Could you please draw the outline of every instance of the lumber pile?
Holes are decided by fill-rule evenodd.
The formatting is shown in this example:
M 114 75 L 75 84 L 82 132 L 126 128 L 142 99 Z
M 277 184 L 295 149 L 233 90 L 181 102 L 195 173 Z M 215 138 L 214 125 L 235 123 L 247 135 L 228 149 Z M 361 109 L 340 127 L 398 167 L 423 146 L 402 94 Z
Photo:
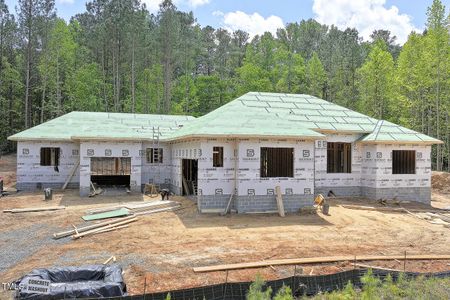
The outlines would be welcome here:
M 24 208 L 20 208 L 8 209 L 2 211 L 5 213 L 17 213 L 36 212 L 49 211 L 64 210 L 65 208 L 65 206 L 48 206 L 46 207 L 40 207 Z
M 129 216 L 123 218 L 112 220 L 105 221 L 98 223 L 80 227 L 73 226 L 73 229 L 66 231 L 56 233 L 52 234 L 54 239 L 59 239 L 65 237 L 71 236 L 75 236 L 78 238 L 86 235 L 104 232 L 104 230 L 113 229 L 111 230 L 123 228 L 122 226 L 128 224 L 137 220 L 136 216 Z
M 99 209 L 92 209 L 85 212 L 89 215 L 94 214 L 105 213 L 114 211 L 124 209 L 128 210 L 128 215 L 142 215 L 155 213 L 159 212 L 175 210 L 181 207 L 180 206 L 179 202 L 164 200 L 159 201 L 134 202 L 132 202 L 114 206 L 98 208 Z
M 206 272 L 217 271 L 232 270 L 250 268 L 256 268 L 280 265 L 292 265 L 307 264 L 330 263 L 348 261 L 354 261 L 352 262 L 361 261 L 386 260 L 445 260 L 450 259 L 450 255 L 388 255 L 384 256 L 376 255 L 365 255 L 361 256 L 343 256 L 327 257 L 305 258 L 284 259 L 260 261 L 247 263 L 242 263 L 221 265 L 198 267 L 193 268 L 194 272 Z

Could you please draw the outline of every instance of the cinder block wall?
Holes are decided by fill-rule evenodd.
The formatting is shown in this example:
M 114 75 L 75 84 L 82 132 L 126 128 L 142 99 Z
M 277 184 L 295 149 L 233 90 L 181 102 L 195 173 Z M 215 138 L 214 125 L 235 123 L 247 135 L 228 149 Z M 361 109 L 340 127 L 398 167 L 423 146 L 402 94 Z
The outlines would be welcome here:
M 71 171 L 79 158 L 79 144 L 71 142 L 54 142 L 41 141 L 37 142 L 17 142 L 17 184 L 16 186 L 18 190 L 32 190 L 41 189 L 49 187 L 56 189 L 61 188 L 67 179 Z M 60 147 L 60 163 L 57 170 L 52 166 L 40 166 L 40 149 L 43 147 Z M 77 169 L 69 184 L 69 187 L 79 187 L 79 174 Z

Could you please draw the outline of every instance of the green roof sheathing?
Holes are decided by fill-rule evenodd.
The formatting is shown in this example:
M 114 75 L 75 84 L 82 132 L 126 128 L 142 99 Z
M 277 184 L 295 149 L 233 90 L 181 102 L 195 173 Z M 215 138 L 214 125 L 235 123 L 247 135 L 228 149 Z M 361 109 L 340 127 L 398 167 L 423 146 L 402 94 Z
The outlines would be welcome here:
M 300 94 L 264 93 L 250 92 L 201 117 L 197 118 L 186 116 L 162 115 L 144 115 L 138 114 L 73 112 L 19 133 L 10 137 L 11 140 L 67 140 L 80 139 L 151 140 L 153 135 L 153 128 L 159 127 L 161 140 L 172 140 L 196 137 L 263 137 L 321 139 L 325 137 L 324 133 L 331 132 L 356 133 L 361 134 L 360 142 L 369 143 L 421 143 L 434 144 L 443 142 L 436 139 L 414 131 L 386 121 L 381 121 L 313 96 Z
M 180 127 L 195 119 L 195 117 L 174 115 L 161 115 L 139 114 L 90 112 L 72 112 L 21 132 L 9 137 L 10 140 L 70 140 L 74 139 L 137 140 L 152 140 L 153 136 L 153 127 L 157 133 L 159 128 L 160 139 L 164 139 Z
M 380 120 L 377 124 L 372 133 L 364 136 L 360 139 L 361 142 L 374 143 L 404 142 L 415 143 L 426 143 L 435 144 L 442 143 L 441 141 L 432 137 L 426 135 L 400 126 L 390 122 L 384 120 Z

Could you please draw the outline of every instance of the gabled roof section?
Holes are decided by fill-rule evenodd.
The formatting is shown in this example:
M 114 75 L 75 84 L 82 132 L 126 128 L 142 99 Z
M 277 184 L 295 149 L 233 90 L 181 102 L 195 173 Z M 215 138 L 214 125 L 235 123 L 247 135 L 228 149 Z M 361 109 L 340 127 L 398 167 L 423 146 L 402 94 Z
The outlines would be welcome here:
M 164 139 L 174 131 L 196 118 L 190 116 L 170 115 L 133 114 L 123 113 L 82 112 L 81 112 L 74 111 L 11 136 L 8 139 L 15 141 L 28 140 L 53 140 L 57 141 L 80 140 L 98 139 L 109 140 L 152 140 L 153 136 L 153 127 L 157 134 L 159 126 L 160 139 Z
M 384 120 L 379 120 L 373 132 L 367 135 L 363 136 L 360 140 L 361 142 L 370 143 L 415 143 L 438 144 L 443 143 L 442 141 L 426 135 L 406 128 Z

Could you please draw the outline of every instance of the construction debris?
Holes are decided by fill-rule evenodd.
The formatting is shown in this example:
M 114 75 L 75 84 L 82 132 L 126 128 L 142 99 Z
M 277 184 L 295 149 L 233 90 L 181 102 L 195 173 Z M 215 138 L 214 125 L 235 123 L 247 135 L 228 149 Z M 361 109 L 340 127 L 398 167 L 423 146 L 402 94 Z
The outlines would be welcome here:
M 96 188 L 91 180 L 90 185 L 93 191 L 89 194 L 89 197 L 95 197 L 95 196 L 100 194 L 103 193 L 103 189 L 102 189 L 99 187 Z
M 25 208 L 20 208 L 8 209 L 2 211 L 5 213 L 17 213 L 34 212 L 49 211 L 64 210 L 65 208 L 65 206 L 49 206 L 47 207 L 43 207 Z
M 377 256 L 366 255 L 364 256 L 347 256 L 325 257 L 308 258 L 288 259 L 269 260 L 247 263 L 242 263 L 222 265 L 199 267 L 193 268 L 194 272 L 204 272 L 219 271 L 252 268 L 256 268 L 279 265 L 288 265 L 307 264 L 326 263 L 348 261 L 361 261 L 384 260 L 392 260 L 396 259 L 401 260 L 445 260 L 450 259 L 450 255 L 399 255 Z

